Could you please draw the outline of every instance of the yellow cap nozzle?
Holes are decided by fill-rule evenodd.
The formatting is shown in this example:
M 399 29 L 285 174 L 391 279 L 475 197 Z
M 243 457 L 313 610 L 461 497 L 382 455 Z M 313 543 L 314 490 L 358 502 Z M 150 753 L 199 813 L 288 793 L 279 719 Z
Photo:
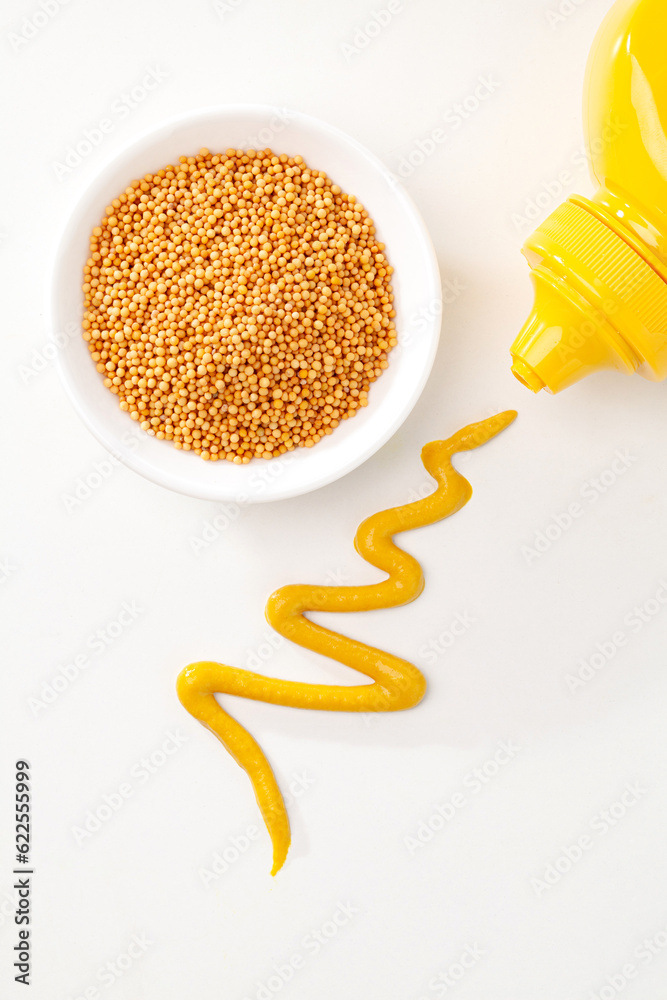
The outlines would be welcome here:
M 531 273 L 535 291 L 535 304 L 530 317 L 511 348 L 513 373 L 520 382 L 536 393 L 544 389 L 554 394 L 580 380 L 592 372 L 606 368 L 613 368 L 626 372 L 634 370 L 631 359 L 622 341 L 604 316 L 574 290 L 548 272 L 539 268 Z
M 545 384 L 537 374 L 524 360 L 519 357 L 513 357 L 512 372 L 518 381 L 535 393 L 537 393 L 546 387 Z
M 581 198 L 564 204 L 544 222 L 525 244 L 524 252 L 533 270 L 532 276 L 535 288 L 535 303 L 531 316 L 511 348 L 513 372 L 519 381 L 535 393 L 544 388 L 555 394 L 595 371 L 610 368 L 629 374 L 639 370 L 646 378 L 659 379 L 667 377 L 667 284 L 641 255 L 608 226 L 589 211 Z

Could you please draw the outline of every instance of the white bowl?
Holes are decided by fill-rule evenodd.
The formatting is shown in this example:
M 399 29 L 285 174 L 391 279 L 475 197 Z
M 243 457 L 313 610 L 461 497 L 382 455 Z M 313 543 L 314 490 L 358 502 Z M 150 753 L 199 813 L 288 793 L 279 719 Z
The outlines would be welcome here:
M 437 262 L 425 225 L 399 182 L 377 158 L 340 130 L 308 116 L 272 106 L 223 106 L 194 113 L 169 122 L 119 153 L 84 194 L 68 222 L 57 256 L 50 295 L 51 335 L 57 349 L 59 371 L 76 410 L 98 440 L 123 463 L 154 482 L 187 495 L 212 501 L 261 502 L 304 494 L 340 478 L 367 460 L 394 434 L 413 408 L 427 381 L 437 350 L 441 313 L 441 288 Z M 105 388 L 80 332 L 83 306 L 82 269 L 88 257 L 90 231 L 100 222 L 107 204 L 133 180 L 176 160 L 181 155 L 192 155 L 204 146 L 214 150 L 270 147 L 279 154 L 302 155 L 308 164 L 323 170 L 346 191 L 357 196 L 372 217 L 395 272 L 393 278 L 399 344 L 390 354 L 389 367 L 369 390 L 369 405 L 310 449 L 302 448 L 267 461 L 258 459 L 240 467 L 228 462 L 206 462 L 193 453 L 178 450 L 170 443 L 147 435 L 119 408 L 117 398 Z

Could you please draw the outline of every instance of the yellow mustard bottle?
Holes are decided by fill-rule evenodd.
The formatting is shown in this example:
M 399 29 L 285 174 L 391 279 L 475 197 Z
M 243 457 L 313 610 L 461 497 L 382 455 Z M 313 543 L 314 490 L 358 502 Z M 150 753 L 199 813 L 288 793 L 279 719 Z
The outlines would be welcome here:
M 600 189 L 592 199 L 574 196 L 558 208 L 528 239 L 523 250 L 532 270 L 536 301 L 531 316 L 511 348 L 513 374 L 531 390 L 558 392 L 597 370 L 613 369 L 659 382 L 667 377 L 667 0 L 617 0 L 597 35 L 588 65 L 584 108 L 585 132 L 593 176 Z

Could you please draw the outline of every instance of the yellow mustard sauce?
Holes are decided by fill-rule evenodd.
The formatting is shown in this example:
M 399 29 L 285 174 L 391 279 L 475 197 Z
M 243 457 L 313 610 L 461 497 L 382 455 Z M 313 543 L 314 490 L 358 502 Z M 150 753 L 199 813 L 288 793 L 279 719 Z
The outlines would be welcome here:
M 517 417 L 516 411 L 508 411 L 467 427 L 445 441 L 434 441 L 424 447 L 421 456 L 425 468 L 437 483 L 436 491 L 422 500 L 374 514 L 361 524 L 355 538 L 355 548 L 367 562 L 388 574 L 388 578 L 377 584 L 357 587 L 297 585 L 284 586 L 271 595 L 266 606 L 266 619 L 277 632 L 296 644 L 329 657 L 371 678 L 372 684 L 346 686 L 285 681 L 215 662 L 196 662 L 183 669 L 177 680 L 178 697 L 186 709 L 215 735 L 250 778 L 273 845 L 273 876 L 282 868 L 290 845 L 290 828 L 284 800 L 270 764 L 256 740 L 219 705 L 215 694 L 229 694 L 274 704 L 298 708 L 358 712 L 400 711 L 417 705 L 425 694 L 426 680 L 416 666 L 403 659 L 315 624 L 306 617 L 307 611 L 354 612 L 399 607 L 414 601 L 425 587 L 421 565 L 392 541 L 396 534 L 435 523 L 459 511 L 473 495 L 470 483 L 452 467 L 452 455 L 479 447 L 505 429 Z

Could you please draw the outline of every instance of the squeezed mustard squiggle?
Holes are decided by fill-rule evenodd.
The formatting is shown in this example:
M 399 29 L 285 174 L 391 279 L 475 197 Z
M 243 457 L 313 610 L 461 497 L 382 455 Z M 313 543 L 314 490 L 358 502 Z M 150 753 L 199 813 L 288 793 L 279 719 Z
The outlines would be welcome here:
M 431 524 L 458 512 L 473 495 L 469 482 L 452 467 L 451 458 L 455 453 L 476 448 L 497 435 L 516 418 L 516 411 L 507 411 L 480 423 L 472 424 L 445 441 L 436 441 L 426 445 L 421 455 L 424 466 L 437 483 L 436 491 L 424 499 L 372 515 L 360 525 L 355 538 L 355 548 L 366 561 L 389 575 L 382 583 L 358 587 L 295 585 L 282 587 L 269 597 L 265 616 L 274 629 L 290 641 L 340 662 L 370 677 L 374 683 L 351 686 L 305 683 L 276 679 L 215 662 L 201 662 L 188 665 L 179 676 L 176 689 L 183 706 L 218 738 L 250 778 L 273 845 L 273 876 L 283 866 L 290 843 L 290 828 L 284 801 L 270 764 L 255 739 L 221 707 L 214 695 L 227 694 L 297 708 L 363 712 L 404 710 L 418 704 L 425 692 L 426 680 L 412 663 L 313 623 L 305 617 L 307 611 L 354 612 L 403 606 L 419 597 L 425 585 L 420 563 L 395 545 L 393 535 Z

